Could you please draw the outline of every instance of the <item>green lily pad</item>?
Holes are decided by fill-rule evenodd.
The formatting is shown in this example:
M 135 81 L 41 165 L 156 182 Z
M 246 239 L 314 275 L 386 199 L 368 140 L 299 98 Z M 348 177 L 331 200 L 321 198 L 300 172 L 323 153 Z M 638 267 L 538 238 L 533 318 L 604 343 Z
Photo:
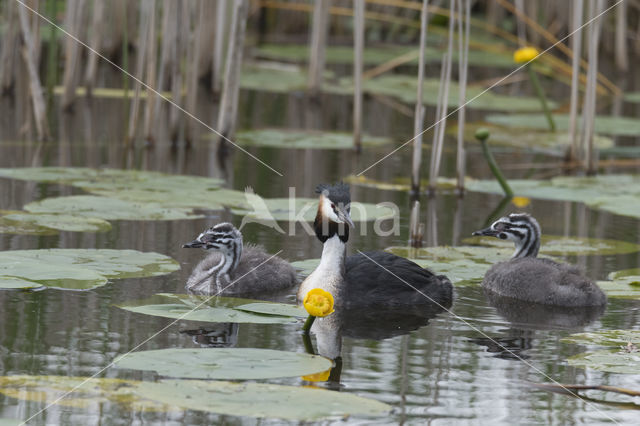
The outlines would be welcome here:
M 0 418 L 0 426 L 18 426 L 22 424 L 24 422 L 23 421 L 15 419 L 4 418 Z
M 276 315 L 296 317 L 306 318 L 308 314 L 305 309 L 293 304 L 275 303 L 265 303 L 260 302 L 256 303 L 252 303 L 236 306 L 235 309 L 261 314 L 272 315 Z
M 39 225 L 33 222 L 24 222 L 9 220 L 2 216 L 0 219 L 0 234 L 32 235 L 54 235 L 58 233 L 57 230 L 47 227 Z
M 613 136 L 635 136 L 640 135 L 640 123 L 636 118 L 630 117 L 596 116 L 594 126 L 595 133 Z M 547 129 L 548 125 L 546 118 L 543 114 L 513 114 L 511 115 L 490 115 L 485 118 L 489 123 L 496 124 L 507 127 L 534 129 Z M 568 130 L 569 122 L 569 116 L 566 114 L 554 114 L 553 116 L 558 131 L 564 131 Z
M 633 243 L 622 241 L 607 239 L 576 237 L 570 237 L 547 235 L 542 235 L 541 242 L 540 253 L 548 255 L 609 255 L 634 253 L 640 251 L 640 245 Z M 514 246 L 512 242 L 490 237 L 471 237 L 461 240 L 466 244 L 476 244 L 514 250 Z
M 625 345 L 629 342 L 640 344 L 640 330 L 606 330 L 594 332 L 576 333 L 562 339 L 561 341 L 569 343 L 587 345 L 591 344 L 605 346 L 613 346 L 617 348 Z
M 364 176 L 350 175 L 344 178 L 345 182 L 353 185 L 378 189 L 382 190 L 405 191 L 409 191 L 411 187 L 409 178 L 399 177 L 395 178 L 390 182 L 386 182 Z M 437 181 L 437 188 L 444 190 L 454 190 L 457 186 L 456 179 L 439 177 Z M 421 187 L 426 187 L 429 185 L 429 181 L 425 179 L 421 179 Z
M 92 289 L 106 284 L 108 279 L 129 278 L 155 276 L 169 273 L 179 269 L 179 264 L 169 257 L 156 253 L 130 250 L 94 249 L 44 249 L 42 250 L 21 250 L 0 252 L 0 288 L 21 288 L 48 287 L 62 289 Z
M 279 314 L 263 314 L 238 308 L 244 305 L 259 302 L 255 300 L 225 297 L 212 297 L 181 294 L 172 294 L 160 293 L 150 298 L 134 301 L 130 301 L 118 306 L 122 309 L 137 313 L 168 318 L 194 321 L 219 323 L 223 322 L 240 323 L 271 324 L 279 324 L 294 323 L 299 321 L 296 316 L 287 316 Z
M 240 87 L 246 89 L 271 92 L 274 93 L 287 93 L 297 91 L 305 91 L 307 88 L 307 73 L 298 67 L 283 67 L 275 68 L 263 66 L 243 66 L 240 78 Z
M 523 132 L 520 128 L 504 127 L 482 122 L 480 123 L 466 123 L 464 130 L 464 139 L 468 142 L 478 143 L 475 137 L 476 131 L 481 128 L 485 128 L 489 130 L 490 134 L 489 143 L 493 145 L 544 150 L 552 149 L 556 148 L 564 151 L 571 143 L 569 136 L 567 132 L 551 132 L 542 130 L 540 131 L 529 131 Z M 611 138 L 598 135 L 594 135 L 594 146 L 600 149 L 605 149 L 612 148 L 614 143 Z M 457 136 L 458 126 L 456 125 L 448 128 L 447 133 L 453 136 Z
M 635 299 L 640 299 L 640 276 L 632 276 L 628 277 L 624 277 L 610 281 L 598 281 L 597 284 L 606 294 L 610 298 Z
M 569 365 L 582 368 L 614 373 L 639 375 L 640 369 L 640 352 L 628 352 L 623 349 L 608 349 L 592 352 L 588 352 L 568 358 Z
M 177 348 L 133 352 L 119 357 L 114 360 L 117 367 L 136 370 L 153 371 L 162 376 L 178 378 L 189 378 L 235 380 L 247 380 L 302 376 L 326 371 L 332 367 L 332 361 L 320 356 L 301 353 L 264 349 L 248 348 L 191 348 L 187 349 Z
M 167 207 L 152 203 L 142 203 L 106 197 L 91 195 L 78 195 L 72 196 L 49 198 L 39 201 L 32 202 L 25 205 L 24 209 L 30 212 L 37 213 L 65 214 L 114 220 L 173 220 L 201 218 L 204 216 L 192 214 L 192 209 Z
M 2 223 L 8 224 L 15 223 L 14 233 L 21 228 L 27 230 L 34 230 L 28 234 L 46 235 L 49 232 L 37 232 L 41 229 L 55 232 L 56 231 L 87 232 L 105 232 L 111 230 L 111 224 L 107 221 L 99 218 L 59 214 L 47 214 L 25 213 L 11 213 L 0 218 L 0 233 L 2 230 Z
M 304 220 L 311 223 L 315 218 L 317 213 L 318 199 L 314 198 L 297 198 L 293 199 L 285 198 L 273 198 L 271 199 L 261 199 L 261 205 L 253 205 L 253 210 L 245 209 L 232 209 L 232 213 L 257 220 L 267 221 L 271 220 L 282 221 Z M 389 207 L 382 205 L 377 205 L 366 203 L 351 202 L 350 206 L 351 210 L 351 218 L 354 222 L 365 221 L 370 221 L 387 218 L 393 218 L 396 212 Z
M 348 133 L 328 132 L 279 129 L 263 129 L 238 132 L 236 141 L 241 145 L 250 146 L 264 146 L 280 148 L 313 149 L 353 149 L 353 135 Z M 391 142 L 390 138 L 365 136 L 361 139 L 364 146 L 377 146 L 387 144 Z
M 640 218 L 640 175 L 600 175 L 592 177 L 559 177 L 549 180 L 520 180 L 514 179 L 508 181 L 510 185 L 516 195 L 534 198 L 567 201 L 582 202 L 594 208 L 611 212 L 617 214 L 633 217 Z M 471 191 L 502 194 L 502 190 L 496 180 L 478 180 L 468 179 L 465 184 L 466 188 Z
M 124 406 L 131 411 L 175 412 L 177 407 L 232 416 L 243 416 L 303 421 L 310 421 L 335 418 L 343 418 L 350 415 L 367 416 L 383 416 L 391 410 L 390 405 L 344 392 L 335 392 L 318 388 L 287 386 L 249 382 L 237 383 L 222 381 L 182 380 L 163 380 L 152 382 L 103 378 L 91 378 L 60 376 L 34 376 L 15 375 L 0 377 L 0 393 L 18 399 L 46 404 L 55 402 L 60 406 L 95 409 L 96 404 L 115 403 Z

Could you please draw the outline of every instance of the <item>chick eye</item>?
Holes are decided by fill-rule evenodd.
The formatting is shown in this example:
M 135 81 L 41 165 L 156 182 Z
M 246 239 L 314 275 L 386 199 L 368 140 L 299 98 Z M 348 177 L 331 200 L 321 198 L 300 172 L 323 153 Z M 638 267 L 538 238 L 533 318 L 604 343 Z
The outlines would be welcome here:
M 507 239 L 507 234 L 505 233 L 500 233 L 498 236 L 499 238 L 504 240 Z
M 331 207 L 335 212 L 335 205 L 333 202 L 331 205 Z

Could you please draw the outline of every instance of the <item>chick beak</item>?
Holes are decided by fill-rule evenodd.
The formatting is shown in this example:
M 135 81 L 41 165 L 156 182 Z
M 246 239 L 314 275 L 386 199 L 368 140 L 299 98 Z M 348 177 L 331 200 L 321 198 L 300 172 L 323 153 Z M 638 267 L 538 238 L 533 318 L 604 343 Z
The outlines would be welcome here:
M 344 207 L 340 206 L 337 213 L 339 219 L 350 226 L 350 227 L 355 228 L 355 226 L 349 214 Z
M 472 236 L 488 236 L 495 237 L 497 236 L 499 232 L 495 230 L 494 230 L 490 227 L 484 229 L 476 231 L 472 233 Z
M 187 243 L 182 246 L 184 248 L 201 248 L 205 244 L 198 240 L 194 240 L 194 241 Z

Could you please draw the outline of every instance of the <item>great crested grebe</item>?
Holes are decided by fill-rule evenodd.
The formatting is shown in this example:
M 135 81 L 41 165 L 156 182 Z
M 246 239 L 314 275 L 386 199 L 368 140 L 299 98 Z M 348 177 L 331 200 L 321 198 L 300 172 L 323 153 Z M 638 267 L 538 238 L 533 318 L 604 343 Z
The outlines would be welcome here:
M 337 307 L 394 306 L 409 306 L 436 302 L 445 307 L 450 306 L 452 298 L 452 284 L 446 276 L 438 275 L 406 259 L 384 251 L 366 252 L 346 257 L 346 246 L 349 236 L 349 226 L 354 226 L 350 216 L 350 190 L 348 185 L 341 183 L 334 185 L 319 185 L 315 191 L 320 194 L 317 213 L 314 223 L 315 235 L 324 244 L 320 264 L 300 285 L 297 295 L 298 301 L 303 300 L 308 291 L 314 288 L 321 288 L 332 293 Z
M 230 223 L 220 223 L 204 231 L 193 241 L 182 246 L 186 248 L 201 248 L 213 252 L 200 262 L 193 271 L 186 284 L 186 289 L 193 293 L 234 295 L 239 294 L 272 292 L 289 288 L 297 283 L 296 271 L 289 263 L 278 257 L 273 257 L 264 251 L 262 247 L 251 245 L 243 245 L 242 233 Z
M 605 305 L 607 299 L 601 289 L 588 278 L 575 266 L 556 262 L 550 259 L 536 258 L 540 245 L 540 225 L 531 215 L 523 213 L 514 213 L 497 220 L 488 228 L 474 232 L 474 236 L 490 236 L 514 242 L 516 250 L 511 259 L 494 265 L 487 272 L 482 283 L 484 288 L 499 295 L 529 302 L 568 307 L 593 306 Z

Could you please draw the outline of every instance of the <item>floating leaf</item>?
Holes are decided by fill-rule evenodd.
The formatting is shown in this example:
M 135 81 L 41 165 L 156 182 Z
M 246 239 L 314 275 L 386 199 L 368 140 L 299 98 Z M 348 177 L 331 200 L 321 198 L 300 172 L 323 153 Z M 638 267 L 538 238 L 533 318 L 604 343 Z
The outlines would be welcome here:
M 21 250 L 0 252 L 0 288 L 30 288 L 43 286 L 62 289 L 89 289 L 101 286 L 107 283 L 108 279 L 128 278 L 154 276 L 168 273 L 179 269 L 178 263 L 166 256 L 156 253 L 130 250 L 94 249 L 45 249 L 41 250 Z
M 155 382 L 146 382 L 116 379 L 60 376 L 34 376 L 14 375 L 0 377 L 0 393 L 17 399 L 47 404 L 54 403 L 61 406 L 83 408 L 91 412 L 104 408 L 105 403 L 119 404 L 134 412 L 156 411 L 161 412 L 176 411 L 176 407 L 233 416 L 244 416 L 304 421 L 309 421 L 333 418 L 343 418 L 350 415 L 369 416 L 383 416 L 391 410 L 390 406 L 380 402 L 344 392 L 336 392 L 315 388 L 256 383 L 235 383 L 223 381 L 183 380 L 162 380 Z
M 635 136 L 640 135 L 640 123 L 636 118 L 630 117 L 595 116 L 594 129 L 595 133 L 616 136 Z M 484 119 L 490 123 L 508 127 L 532 129 L 544 129 L 548 128 L 548 123 L 544 114 L 512 114 L 508 115 L 489 115 Z M 569 116 L 566 114 L 555 114 L 553 115 L 558 131 L 564 131 L 568 130 L 569 122 Z
M 568 132 L 530 131 L 524 132 L 519 128 L 504 127 L 482 122 L 480 123 L 465 123 L 464 132 L 464 139 L 469 142 L 477 142 L 475 135 L 476 131 L 481 128 L 485 128 L 489 130 L 490 134 L 489 144 L 494 145 L 545 150 L 557 148 L 564 151 L 571 143 Z M 596 135 L 594 137 L 594 145 L 600 149 L 611 148 L 614 144 L 612 138 Z M 457 125 L 448 128 L 447 133 L 451 135 L 457 135 L 458 130 Z
M 111 229 L 111 224 L 105 220 L 99 218 L 60 214 L 21 213 L 8 214 L 0 218 L 0 231 L 2 231 L 2 224 L 16 224 L 13 232 L 5 232 L 8 233 L 22 233 L 17 231 L 21 229 L 28 230 L 32 229 L 35 232 L 24 232 L 30 234 L 44 235 L 58 231 L 87 232 L 105 232 Z M 41 228 L 43 231 L 38 232 Z
M 270 315 L 276 315 L 306 318 L 308 315 L 305 309 L 293 304 L 275 303 L 265 303 L 259 302 L 257 303 L 251 303 L 238 306 L 235 309 L 251 312 Z
M 0 233 L 8 234 L 27 235 L 54 235 L 58 233 L 57 230 L 39 225 L 33 222 L 24 222 L 9 220 L 4 217 L 0 217 Z
M 640 344 L 640 330 L 606 330 L 594 332 L 576 333 L 562 339 L 561 341 L 569 343 L 588 345 L 591 344 L 605 346 L 613 346 L 617 348 L 625 345 L 629 342 Z
M 640 370 L 640 352 L 628 352 L 623 349 L 608 349 L 592 352 L 588 352 L 568 358 L 569 365 L 582 368 L 621 374 L 639 374 Z
M 344 178 L 344 181 L 350 184 L 366 187 L 374 188 L 382 190 L 409 191 L 411 188 L 409 178 L 395 178 L 390 182 L 381 181 L 367 177 L 363 175 L 355 176 L 357 175 L 350 175 Z M 439 177 L 437 181 L 437 189 L 451 190 L 457 187 L 456 179 L 446 178 Z M 423 179 L 421 182 L 421 187 L 427 187 L 429 184 L 428 180 Z
M 4 418 L 0 418 L 0 426 L 18 426 L 23 424 L 23 421 L 15 419 Z
M 541 241 L 540 253 L 548 255 L 606 255 L 634 253 L 640 251 L 640 245 L 633 243 L 618 240 L 578 237 L 568 237 L 548 235 L 542 235 Z M 476 244 L 514 250 L 514 246 L 513 242 L 501 240 L 490 237 L 471 237 L 462 240 L 463 243 L 470 244 Z
M 149 371 L 154 371 L 163 376 L 178 378 L 189 378 L 239 380 L 269 379 L 273 378 L 292 377 L 321 372 L 331 368 L 333 363 L 326 358 L 320 356 L 301 353 L 264 349 L 248 348 L 191 348 L 187 349 L 177 348 L 133 352 L 122 356 L 115 359 L 116 367 L 121 368 Z
M 631 276 L 627 277 L 623 277 L 610 281 L 598 281 L 597 284 L 606 294 L 610 298 L 636 299 L 640 299 L 640 276 Z
M 32 202 L 23 206 L 26 211 L 37 213 L 72 214 L 79 216 L 91 217 L 114 220 L 173 220 L 201 218 L 204 216 L 192 214 L 192 209 L 167 207 L 152 203 L 142 203 L 92 195 L 78 195 L 72 196 L 49 198 L 39 201 Z
M 135 389 L 140 395 L 153 400 L 192 409 L 236 416 L 243 416 L 284 419 L 288 420 L 309 421 L 331 418 L 343 418 L 349 415 L 380 416 L 389 412 L 391 407 L 386 404 L 345 392 L 336 392 L 316 388 L 275 385 L 250 382 L 244 383 L 236 383 L 217 381 L 183 380 L 164 380 L 157 383 L 143 382 Z
M 241 145 L 262 146 L 281 148 L 314 149 L 353 149 L 354 145 L 353 140 L 353 135 L 349 133 L 328 132 L 279 129 L 263 129 L 261 130 L 255 130 L 238 132 L 236 141 Z M 365 136 L 361 139 L 364 146 L 377 146 L 387 144 L 391 142 L 389 138 Z
M 282 324 L 299 322 L 295 316 L 269 315 L 237 309 L 240 306 L 260 301 L 248 299 L 186 295 L 176 295 L 160 293 L 151 298 L 135 301 L 131 301 L 118 307 L 126 310 L 137 313 L 168 318 L 196 321 L 221 323 L 222 322 L 268 324 Z

